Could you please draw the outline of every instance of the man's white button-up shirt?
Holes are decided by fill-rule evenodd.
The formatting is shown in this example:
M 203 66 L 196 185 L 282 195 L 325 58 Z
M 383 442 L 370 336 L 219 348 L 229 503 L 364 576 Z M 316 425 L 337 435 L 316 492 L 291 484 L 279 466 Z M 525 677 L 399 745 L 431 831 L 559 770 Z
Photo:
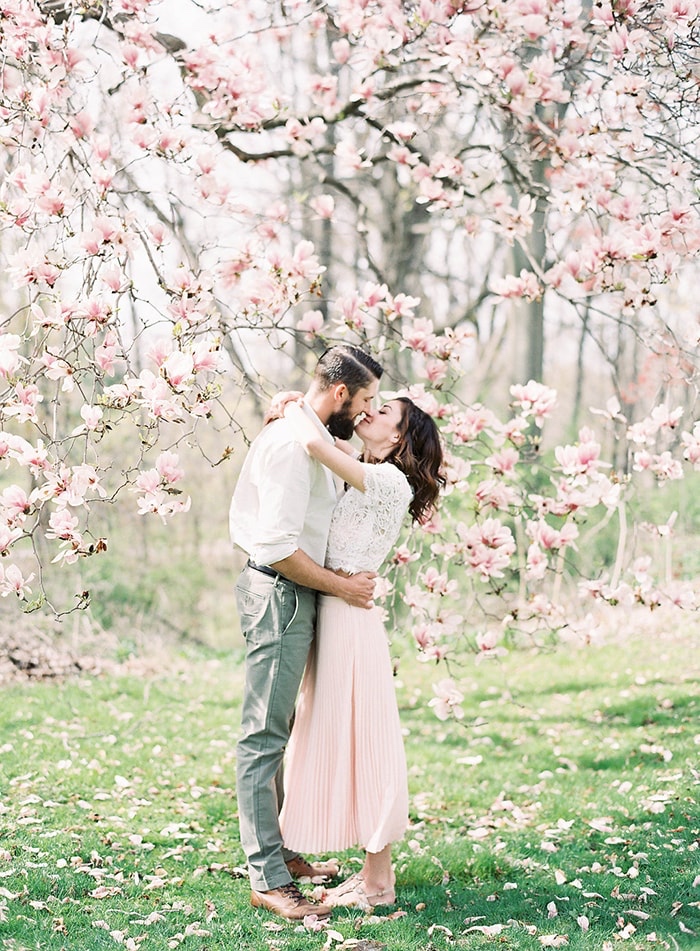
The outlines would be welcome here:
M 300 549 L 320 565 L 324 565 L 331 514 L 336 502 L 336 491 L 332 473 L 312 458 L 294 438 L 292 427 L 285 419 L 278 419 L 264 427 L 251 445 L 240 473 L 230 506 L 229 523 L 232 542 L 246 552 L 253 563 L 270 566 Z M 314 422 L 325 439 L 332 443 L 333 439 L 310 406 L 303 404 L 304 411 Z

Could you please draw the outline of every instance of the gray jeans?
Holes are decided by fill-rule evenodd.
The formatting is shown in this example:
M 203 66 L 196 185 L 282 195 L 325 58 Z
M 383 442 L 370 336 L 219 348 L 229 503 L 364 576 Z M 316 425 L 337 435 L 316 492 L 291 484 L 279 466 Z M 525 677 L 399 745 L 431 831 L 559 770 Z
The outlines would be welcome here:
M 247 858 L 251 885 L 254 890 L 266 891 L 288 883 L 291 879 L 284 860 L 292 855 L 284 850 L 278 817 L 282 802 L 282 760 L 290 732 L 296 698 L 312 639 L 316 612 L 316 593 L 278 576 L 274 578 L 246 566 L 236 583 L 236 595 L 242 633 L 246 641 L 246 675 L 242 711 L 241 735 L 237 747 L 237 788 L 241 843 Z

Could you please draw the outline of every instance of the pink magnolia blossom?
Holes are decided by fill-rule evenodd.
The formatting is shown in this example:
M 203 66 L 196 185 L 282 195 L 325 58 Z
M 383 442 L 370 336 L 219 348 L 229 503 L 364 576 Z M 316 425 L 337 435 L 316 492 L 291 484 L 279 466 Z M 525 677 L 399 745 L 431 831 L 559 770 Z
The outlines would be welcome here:
M 497 425 L 496 415 L 490 410 L 477 403 L 470 406 L 462 412 L 457 412 L 453 414 L 449 422 L 445 428 L 445 432 L 453 435 L 458 443 L 465 443 L 472 442 L 482 433 L 492 431 Z
M 434 646 L 433 626 L 428 621 L 423 621 L 412 625 L 411 632 L 417 647 L 421 651 L 425 651 Z
M 556 391 L 531 379 L 526 385 L 517 384 L 510 387 L 510 392 L 513 398 L 513 404 L 520 409 L 523 417 L 533 417 L 537 425 L 541 427 L 545 418 L 551 416 L 556 402 Z
M 21 438 L 13 442 L 12 454 L 21 466 L 28 468 L 33 475 L 40 475 L 51 467 L 48 458 L 48 451 L 42 439 L 37 440 L 36 446 Z
M 32 590 L 29 586 L 34 577 L 34 572 L 25 578 L 17 565 L 11 564 L 6 568 L 0 563 L 0 594 L 4 597 L 14 593 L 19 599 L 25 599 L 30 594 Z
M 474 493 L 475 498 L 481 508 L 491 508 L 495 510 L 506 511 L 512 507 L 517 507 L 520 503 L 520 495 L 515 488 L 506 484 L 501 479 L 490 479 L 479 483 Z
M 287 301 L 288 297 L 283 285 L 271 274 L 255 269 L 250 269 L 242 273 L 238 287 L 238 296 L 242 309 L 247 312 L 268 311 L 275 315 L 281 312 Z
M 102 281 L 108 289 L 115 293 L 126 290 L 129 282 L 121 268 L 115 265 L 113 265 L 102 270 L 100 276 Z
M 464 711 L 461 705 L 464 699 L 463 695 L 452 678 L 446 678 L 433 685 L 433 689 L 436 695 L 428 703 L 438 718 L 443 721 L 453 717 L 461 720 L 464 716 Z
M 108 301 L 98 298 L 94 298 L 81 305 L 75 312 L 74 316 L 83 319 L 87 322 L 92 325 L 88 332 L 94 334 L 112 319 L 113 313 L 112 306 Z
M 158 367 L 162 367 L 166 360 L 174 351 L 173 341 L 168 337 L 160 337 L 152 343 L 148 349 L 146 354 L 147 358 L 151 361 Z
M 408 142 L 415 137 L 418 132 L 418 128 L 414 123 L 407 121 L 398 121 L 389 124 L 386 129 L 388 134 L 402 142 Z
M 336 306 L 340 308 L 341 317 L 343 321 L 347 326 L 360 331 L 364 326 L 366 321 L 366 317 L 362 309 L 362 301 L 358 292 L 337 299 Z
M 428 519 L 420 523 L 420 527 L 422 532 L 427 535 L 440 535 L 444 530 L 444 526 L 440 511 L 435 510 Z
M 392 561 L 399 565 L 405 565 L 417 560 L 421 555 L 417 552 L 411 552 L 406 545 L 398 545 L 393 552 Z
M 419 187 L 419 194 L 416 200 L 419 204 L 434 203 L 438 205 L 443 203 L 447 204 L 447 192 L 442 182 L 427 175 L 420 178 Z
M 147 495 L 154 495 L 158 492 L 161 485 L 162 478 L 157 469 L 153 468 L 139 474 L 135 482 L 135 488 Z
M 684 447 L 683 458 L 690 462 L 695 470 L 700 470 L 700 421 L 694 423 L 692 432 L 682 431 L 682 443 Z
M 194 346 L 192 351 L 193 371 L 196 373 L 205 372 L 217 372 L 221 363 L 221 354 L 218 348 L 218 343 L 214 341 L 204 340 Z
M 392 321 L 398 318 L 405 317 L 413 317 L 414 310 L 420 303 L 420 298 L 413 297 L 403 294 L 398 294 L 394 296 L 387 294 L 385 298 L 386 302 L 383 307 L 384 313 L 387 319 Z M 432 323 L 428 321 L 413 320 L 413 332 L 419 332 L 416 328 L 429 325 L 432 331 Z M 409 346 L 411 346 L 406 337 L 404 337 Z
M 312 334 L 317 333 L 323 327 L 324 321 L 324 316 L 322 312 L 318 310 L 307 310 L 296 324 L 298 330 L 302 331 L 308 334 Z
M 42 362 L 45 368 L 44 373 L 47 378 L 56 381 L 62 381 L 61 387 L 64 392 L 72 392 L 75 387 L 75 381 L 73 375 L 73 368 L 63 359 L 46 350 L 42 356 Z
M 45 485 L 40 489 L 44 494 L 55 499 L 57 505 L 62 506 L 80 507 L 88 505 L 90 501 L 106 498 L 107 493 L 94 466 L 87 464 L 82 464 L 71 467 L 61 465 L 56 472 L 47 472 Z
M 504 656 L 508 653 L 507 649 L 499 645 L 501 634 L 495 630 L 488 630 L 486 631 L 480 631 L 476 633 L 475 638 L 476 645 L 480 653 L 480 658 Z
M 579 433 L 579 441 L 578 445 L 559 446 L 555 448 L 555 456 L 561 470 L 566 476 L 573 476 L 586 475 L 597 471 L 602 464 L 599 459 L 601 447 L 590 428 L 583 428 Z
M 367 282 L 362 289 L 362 293 L 363 303 L 366 308 L 371 309 L 379 305 L 383 302 L 389 300 L 390 297 L 387 285 Z
M 138 515 L 157 514 L 164 523 L 176 514 L 186 513 L 189 509 L 191 504 L 191 499 L 187 497 L 183 499 L 173 499 L 161 490 L 155 492 L 145 494 L 137 499 Z
M 506 422 L 501 429 L 500 433 L 503 438 L 508 440 L 515 446 L 519 448 L 524 445 L 526 440 L 525 431 L 527 428 L 527 421 L 521 417 L 516 417 Z
M 506 447 L 486 458 L 485 463 L 497 473 L 502 476 L 514 475 L 515 467 L 519 460 L 520 456 L 518 450 L 512 447 Z
M 515 298 L 522 298 L 529 301 L 538 300 L 542 295 L 542 289 L 535 274 L 521 269 L 519 276 L 509 275 L 501 279 L 493 281 L 491 286 L 493 293 L 504 299 Z
M 684 411 L 682 407 L 677 407 L 671 411 L 668 406 L 662 404 L 654 407 L 651 413 L 651 417 L 656 423 L 659 429 L 664 429 L 675 430 L 681 420 Z
M 443 660 L 449 655 L 450 651 L 448 645 L 432 643 L 426 646 L 419 654 L 417 659 L 422 662 L 427 663 L 438 663 Z
M 24 385 L 18 382 L 14 388 L 14 399 L 6 403 L 2 408 L 2 415 L 16 419 L 20 422 L 37 422 L 37 406 L 44 398 L 35 384 Z
M 253 253 L 251 248 L 245 248 L 238 254 L 227 261 L 224 261 L 219 265 L 218 274 L 224 287 L 229 290 L 237 285 L 243 275 L 252 264 L 253 260 Z
M 563 480 L 555 481 L 556 495 L 555 499 L 550 498 L 548 507 L 538 505 L 538 509 L 542 515 L 549 513 L 560 516 L 564 516 L 578 511 L 587 511 L 601 504 L 610 509 L 616 508 L 620 501 L 622 493 L 622 485 L 618 482 L 613 482 L 609 478 L 596 474 L 595 478 L 581 484 L 576 480 Z
M 313 211 L 322 219 L 332 219 L 335 208 L 335 201 L 331 195 L 320 195 L 311 199 L 310 204 Z
M 405 147 L 397 145 L 391 148 L 387 154 L 388 158 L 399 165 L 408 166 L 408 167 L 416 165 L 420 160 L 416 154 Z
M 362 151 L 349 141 L 344 140 L 339 142 L 335 149 L 335 154 L 338 164 L 338 173 L 341 178 L 350 177 L 363 168 L 368 167 L 370 163 L 363 157 Z
M 24 489 L 17 485 L 12 485 L 5 488 L 0 495 L 0 508 L 2 515 L 10 525 L 23 522 L 25 517 L 31 512 L 32 502 Z
M 171 451 L 165 451 L 160 453 L 155 466 L 156 470 L 164 482 L 168 484 L 173 484 L 184 477 L 184 471 L 179 465 L 179 455 Z
M 412 322 L 411 326 L 403 331 L 401 342 L 401 346 L 424 353 L 430 353 L 434 345 L 435 337 L 433 331 L 433 321 L 423 318 L 415 318 Z
M 61 273 L 59 267 L 45 259 L 43 256 L 37 257 L 31 252 L 27 250 L 22 250 L 9 255 L 9 269 L 8 274 L 15 287 L 21 287 L 34 284 L 43 287 L 53 288 Z
M 0 522 L 0 555 L 7 555 L 15 541 L 23 536 L 23 529 L 19 526 L 11 527 L 6 523 Z
M 194 361 L 191 354 L 180 352 L 182 351 L 174 351 L 164 360 L 161 366 L 161 371 L 171 386 L 176 389 L 181 388 L 190 382 L 194 373 Z
M 668 450 L 658 454 L 642 451 L 634 453 L 634 463 L 633 468 L 637 471 L 650 470 L 660 482 L 678 480 L 683 478 L 683 470 L 680 462 L 671 455 Z
M 517 548 L 510 529 L 496 519 L 491 518 L 467 528 L 462 522 L 457 527 L 457 533 L 464 551 L 467 563 L 484 579 L 503 577 L 504 570 L 509 566 L 511 558 Z
M 81 407 L 80 414 L 84 421 L 87 430 L 95 430 L 99 425 L 103 417 L 103 412 L 100 407 L 87 404 L 85 404 Z
M 444 596 L 456 594 L 458 586 L 454 579 L 450 580 L 446 574 L 440 572 L 433 567 L 429 567 L 418 577 L 421 582 L 429 592 Z
M 406 395 L 424 411 L 435 418 L 444 418 L 452 412 L 454 408 L 449 404 L 440 403 L 437 399 L 435 393 L 426 389 L 425 385 L 421 383 L 412 384 L 412 385 L 397 395 Z
M 110 374 L 114 371 L 114 365 L 118 349 L 118 339 L 116 335 L 113 331 L 108 331 L 105 335 L 103 342 L 95 349 L 95 361 L 100 369 L 104 372 Z
M 384 601 L 394 592 L 394 586 L 389 578 L 378 576 L 375 580 L 375 585 L 373 597 L 375 601 Z
M 417 371 L 422 375 L 426 377 L 433 386 L 437 386 L 446 379 L 449 373 L 449 366 L 443 361 L 427 360 L 422 368 Z
M 534 580 L 538 581 L 544 578 L 549 565 L 547 556 L 536 543 L 532 543 L 528 548 L 527 552 L 526 567 L 526 577 L 530 580 Z
M 526 533 L 531 537 L 534 543 L 538 545 L 546 551 L 554 549 L 558 550 L 572 546 L 579 533 L 576 525 L 572 522 L 567 522 L 558 530 L 554 528 L 543 519 L 527 521 Z
M 540 14 L 534 13 L 530 13 L 519 17 L 516 21 L 517 25 L 521 28 L 529 40 L 535 40 L 545 35 L 549 28 L 546 17 Z
M 313 243 L 309 241 L 301 241 L 296 247 L 291 258 L 286 261 L 286 266 L 289 270 L 290 274 L 295 278 L 300 278 L 310 282 L 316 281 L 325 270 L 325 266 L 320 265 Z
M 49 519 L 49 528 L 45 533 L 45 537 L 72 541 L 80 537 L 75 530 L 79 524 L 79 519 L 70 513 L 67 509 L 64 508 L 52 513 Z
M 422 585 L 414 584 L 407 584 L 404 593 L 404 601 L 409 608 L 415 613 L 420 613 L 427 610 L 430 606 L 431 602 L 431 594 Z
M 664 404 L 653 408 L 649 416 L 642 420 L 629 426 L 627 433 L 627 439 L 639 445 L 652 444 L 658 432 L 665 429 L 674 430 L 678 425 L 683 414 L 682 406 L 672 411 Z

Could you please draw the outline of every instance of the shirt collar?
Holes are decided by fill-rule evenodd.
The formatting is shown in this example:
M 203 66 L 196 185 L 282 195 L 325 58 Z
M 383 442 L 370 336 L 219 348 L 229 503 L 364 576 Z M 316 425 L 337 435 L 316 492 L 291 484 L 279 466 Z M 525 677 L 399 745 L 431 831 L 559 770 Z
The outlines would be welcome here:
M 334 443 L 334 438 L 320 419 L 313 408 L 305 401 L 303 402 L 302 408 L 306 415 L 311 419 L 322 434 L 325 440 L 330 443 Z

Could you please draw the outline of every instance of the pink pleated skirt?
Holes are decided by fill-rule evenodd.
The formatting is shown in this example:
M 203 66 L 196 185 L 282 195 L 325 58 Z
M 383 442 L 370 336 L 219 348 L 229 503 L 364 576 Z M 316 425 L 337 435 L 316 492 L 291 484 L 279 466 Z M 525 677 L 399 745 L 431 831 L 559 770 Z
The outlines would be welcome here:
M 285 797 L 280 819 L 285 847 L 302 852 L 321 853 L 359 846 L 373 853 L 402 838 L 408 825 L 408 796 L 406 762 L 387 638 L 379 609 L 354 608 L 338 598 L 320 596 L 316 639 L 306 667 L 285 762 Z

